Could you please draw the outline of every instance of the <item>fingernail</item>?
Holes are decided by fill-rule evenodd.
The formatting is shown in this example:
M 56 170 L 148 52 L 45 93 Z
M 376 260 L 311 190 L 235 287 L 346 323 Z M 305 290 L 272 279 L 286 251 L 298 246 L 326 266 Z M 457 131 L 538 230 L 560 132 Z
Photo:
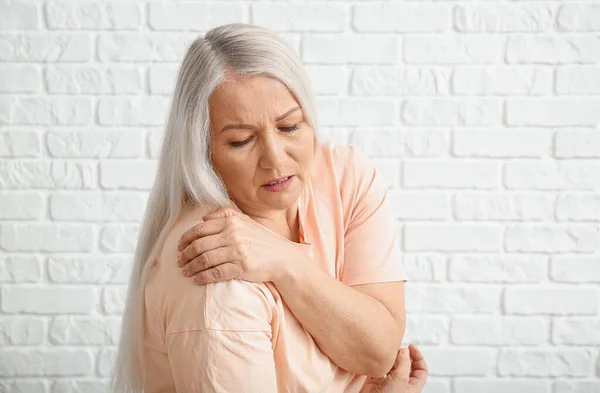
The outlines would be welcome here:
M 177 265 L 178 267 L 182 267 L 181 260 L 179 256 L 178 256 L 176 260 Z
M 183 275 L 187 277 L 189 274 L 189 270 L 188 272 L 187 268 L 183 268 L 182 271 Z

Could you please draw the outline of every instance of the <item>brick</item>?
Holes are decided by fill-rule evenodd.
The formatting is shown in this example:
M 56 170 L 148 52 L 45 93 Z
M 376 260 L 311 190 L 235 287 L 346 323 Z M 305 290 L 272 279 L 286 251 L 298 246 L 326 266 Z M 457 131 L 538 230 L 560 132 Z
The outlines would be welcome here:
M 600 346 L 600 319 L 596 318 L 574 318 L 556 318 L 553 325 L 553 343 L 559 345 L 577 345 Z
M 493 256 L 465 255 L 453 256 L 449 259 L 448 272 L 450 281 L 475 282 L 483 282 L 513 283 L 522 282 L 539 282 L 547 277 L 548 265 L 548 258 L 544 256 L 515 256 L 497 255 Z
M 506 101 L 506 120 L 508 125 L 515 126 L 554 126 L 558 127 L 575 126 L 595 126 L 598 122 L 598 116 L 597 114 L 600 109 L 600 100 L 596 99 L 549 98 L 529 99 L 513 98 Z
M 551 30 L 553 21 L 552 6 L 542 3 L 529 3 L 527 4 L 473 4 L 458 6 L 455 10 L 454 17 L 454 21 L 456 29 L 461 32 L 541 32 Z
M 520 162 L 516 161 L 507 163 L 504 172 L 504 183 L 506 188 L 511 189 L 544 190 L 596 190 L 600 185 L 600 179 L 597 174 L 600 172 L 600 165 L 592 162 L 578 161 L 551 161 L 524 162 Z
M 503 228 L 499 225 L 493 224 L 457 224 L 448 223 L 444 224 L 406 224 L 404 235 L 404 247 L 406 251 L 460 251 L 497 252 L 501 248 Z
M 420 345 L 427 344 L 437 345 L 449 341 L 447 340 L 449 329 L 449 321 L 447 317 L 431 316 L 415 316 L 407 319 L 406 333 L 403 340 L 406 343 L 415 343 Z
M 9 318 L 0 318 L 0 342 L 3 346 L 20 345 L 39 345 L 43 344 L 45 336 L 45 330 L 44 321 L 40 318 L 29 318 L 25 317 L 21 318 L 9 317 Z
M 411 282 L 440 282 L 444 280 L 446 275 L 446 258 L 440 255 L 416 254 L 404 253 L 402 259 L 404 268 Z
M 98 36 L 97 45 L 98 59 L 103 62 L 140 62 L 144 61 L 149 62 L 179 62 L 183 57 L 186 47 L 198 36 L 194 35 L 186 35 L 178 34 L 172 35 L 148 33 L 107 33 Z
M 0 157 L 37 157 L 41 155 L 41 147 L 40 138 L 36 132 L 32 131 L 8 131 L 6 132 L 0 132 Z
M 40 252 L 74 252 L 91 251 L 94 245 L 94 230 L 89 226 L 61 224 L 39 223 L 31 224 L 5 224 L 0 226 L 0 246 L 6 250 L 15 252 L 19 251 Z
M 466 192 L 462 192 L 455 195 L 452 201 L 452 210 L 456 220 L 480 221 L 499 220 L 534 221 L 548 221 L 553 219 L 554 213 L 554 197 L 547 195 L 520 193 L 514 193 L 506 194 L 495 191 L 492 193 L 484 193 L 480 192 L 474 193 Z
M 352 95 L 361 96 L 405 96 L 410 95 L 429 96 L 446 95 L 449 91 L 449 83 L 451 72 L 449 68 L 440 67 L 418 66 L 358 66 L 354 68 L 351 83 L 351 91 Z
M 76 33 L 68 34 L 44 32 L 6 33 L 0 36 L 0 61 L 15 62 L 85 62 L 91 60 L 92 56 L 92 47 L 91 35 L 84 33 Z
M 36 3 L 32 3 L 21 1 L 17 2 L 8 0 L 3 0 L 0 4 L 2 11 L 0 15 L 0 30 L 21 30 L 40 29 L 40 24 L 39 9 Z
M 102 299 L 103 309 L 105 313 L 110 314 L 122 314 L 124 307 L 125 301 L 127 294 L 127 286 L 111 286 L 103 289 L 102 295 Z
M 505 290 L 504 297 L 504 308 L 506 313 L 523 315 L 532 314 L 567 315 L 593 315 L 597 313 L 599 308 L 598 301 L 598 293 L 595 289 L 589 288 L 576 288 L 555 286 L 554 288 L 546 288 L 527 286 L 522 287 L 510 287 Z
M 444 220 L 450 216 L 450 204 L 447 195 L 428 192 L 401 192 L 397 190 L 390 190 L 389 194 L 392 206 L 393 213 L 396 219 L 407 220 Z
M 596 194 L 583 195 L 561 193 L 558 197 L 556 204 L 556 219 L 562 221 L 600 221 L 600 195 Z
M 9 220 L 33 220 L 40 219 L 44 213 L 44 202 L 43 197 L 41 194 L 33 192 L 0 192 L 0 219 Z
M 0 93 L 36 93 L 40 91 L 42 86 L 42 79 L 39 70 L 34 65 L 22 65 L 2 64 L 0 67 Z
M 583 377 L 588 375 L 592 364 L 592 355 L 591 351 L 582 349 L 561 348 L 559 349 L 507 349 L 500 352 L 498 363 L 498 375 L 505 376 L 556 377 L 566 376 L 575 377 Z
M 422 347 L 422 351 L 426 360 L 431 375 L 442 376 L 484 376 L 491 372 L 494 361 L 495 352 L 487 348 L 468 349 L 458 348 L 444 348 Z M 460 361 L 455 360 L 460 359 Z
M 165 97 L 152 97 L 128 98 L 100 98 L 97 109 L 98 123 L 102 125 L 151 126 L 158 126 L 163 125 L 166 121 L 168 106 L 168 99 Z
M 142 12 L 140 6 L 133 2 L 120 2 L 114 1 L 99 3 L 87 3 L 55 1 L 46 2 L 44 9 L 46 22 L 50 29 L 61 29 L 84 30 L 90 29 L 99 30 L 138 29 L 142 27 Z
M 94 187 L 95 165 L 91 162 L 80 162 L 55 160 L 51 161 L 0 160 L 0 188 L 7 189 L 88 189 Z
M 49 132 L 46 137 L 46 144 L 51 155 L 55 157 L 84 158 L 136 158 L 142 156 L 142 151 L 144 135 L 141 131 L 124 129 L 116 131 L 88 130 L 81 132 Z
M 7 287 L 2 289 L 2 311 L 6 313 L 54 314 L 63 314 L 67 313 L 78 314 L 89 314 L 95 309 L 96 299 L 94 288 L 88 287 L 84 288 L 60 287 L 23 287 Z
M 342 95 L 346 93 L 347 88 L 348 72 L 345 67 L 333 65 L 312 65 L 305 68 L 311 81 L 311 85 L 315 95 Z
M 106 226 L 101 230 L 100 237 L 100 247 L 105 253 L 118 252 L 134 252 L 137 243 L 138 233 L 138 226 L 122 225 L 116 226 Z
M 49 257 L 47 261 L 47 268 L 49 277 L 52 282 L 66 284 L 86 283 L 93 284 L 127 284 L 131 271 L 133 256 L 129 257 L 112 256 L 102 256 L 96 257 L 92 256 L 78 257 Z
M 551 381 L 528 379 L 503 379 L 496 378 L 492 379 L 474 378 L 465 379 L 461 378 L 454 379 L 455 392 L 474 392 L 497 393 L 515 392 L 540 393 L 552 393 L 552 388 Z
M 533 64 L 543 64 L 588 63 L 593 64 L 600 61 L 600 39 L 592 35 L 588 36 L 575 36 L 545 35 L 531 36 L 523 35 L 521 36 L 511 36 L 507 38 L 506 51 L 506 60 L 508 63 Z
M 156 161 L 135 161 L 107 160 L 100 163 L 100 183 L 103 188 L 108 189 L 123 189 L 146 190 L 150 189 L 155 178 L 156 168 Z
M 113 348 L 108 348 L 99 351 L 97 359 L 97 371 L 100 376 L 104 377 L 108 377 L 112 375 L 115 362 L 116 358 L 116 350 Z
M 148 140 L 147 144 L 149 157 L 152 158 L 157 158 L 162 144 L 163 134 L 163 130 L 153 130 L 148 133 Z
M 584 130 L 579 131 L 575 130 L 569 130 L 567 131 L 560 131 L 556 132 L 555 147 L 555 156 L 561 158 L 600 158 L 600 131 Z
M 110 391 L 110 381 L 107 379 L 95 381 L 93 380 L 74 380 L 71 379 L 67 380 L 58 380 L 53 382 L 51 393 L 78 393 L 82 392 L 89 393 L 105 393 Z
M 6 118 L 0 117 L 0 124 L 52 125 L 84 125 L 90 123 L 92 119 L 92 112 L 91 101 L 89 98 L 71 97 L 12 97 L 7 99 L 6 104 L 11 106 Z
M 557 94 L 595 95 L 600 94 L 600 67 L 596 66 L 561 66 L 556 68 L 556 85 L 555 90 Z
M 5 380 L 0 382 L 0 391 L 7 393 L 47 393 L 47 388 L 45 382 L 40 380 Z
M 178 70 L 176 66 L 168 65 L 154 65 L 149 68 L 148 77 L 149 88 L 150 94 L 157 95 L 172 95 L 176 84 Z
M 50 216 L 55 220 L 82 221 L 97 221 L 140 222 L 144 211 L 145 201 L 144 196 L 140 194 L 124 193 L 105 193 L 99 194 L 81 193 L 70 193 L 68 194 L 56 194 L 50 196 Z
M 448 149 L 449 141 L 449 136 L 444 130 L 424 129 L 416 129 L 404 130 L 392 129 L 386 130 L 378 127 L 373 129 L 359 129 L 351 132 L 349 143 L 355 146 L 370 156 L 375 157 L 379 156 L 386 157 L 438 157 L 443 156 Z
M 40 350 L 34 349 L 18 350 L 8 349 L 4 350 L 4 356 L 0 358 L 0 377 L 6 377 L 50 376 L 89 376 L 92 369 L 92 360 L 89 352 L 84 349 L 63 349 L 54 348 Z
M 554 393 L 595 393 L 600 391 L 600 381 L 592 380 L 585 381 L 569 380 L 559 380 L 554 383 L 555 388 Z
M 516 157 L 530 157 L 535 158 L 548 156 L 552 150 L 552 133 L 547 130 L 526 130 L 518 131 L 500 130 L 496 131 L 492 130 L 456 130 L 453 132 L 454 138 L 453 152 L 455 156 L 478 157 L 511 158 Z
M 452 93 L 459 95 L 544 95 L 551 94 L 553 83 L 553 73 L 552 69 L 548 67 L 514 66 L 460 66 L 456 68 L 452 75 Z
M 461 287 L 446 285 L 417 284 L 405 287 L 407 303 L 406 303 L 407 311 L 412 312 L 441 313 L 496 313 L 500 310 L 501 292 L 501 287 L 492 285 L 462 285 Z
M 565 4 L 561 5 L 558 11 L 557 26 L 559 31 L 570 31 L 585 32 L 600 31 L 600 5 L 592 3 L 582 3 L 580 4 Z
M 52 319 L 49 329 L 49 336 L 52 343 L 56 345 L 118 345 L 120 329 L 120 318 L 75 317 L 57 317 Z
M 403 163 L 403 186 L 409 188 L 423 188 L 427 187 L 432 188 L 444 188 L 459 189 L 464 188 L 487 189 L 496 189 L 501 183 L 499 164 L 494 162 L 472 161 L 465 161 L 456 160 L 452 161 L 407 161 Z
M 388 35 L 377 36 L 371 35 L 335 35 L 313 35 L 305 36 L 302 41 L 302 60 L 306 63 L 341 64 L 369 64 L 373 63 L 378 64 L 390 64 L 396 62 L 397 44 L 396 37 Z
M 149 3 L 149 26 L 154 30 L 172 30 L 176 31 L 183 30 L 205 31 L 217 26 L 230 23 L 243 22 L 247 22 L 247 13 L 243 4 L 229 3 L 217 3 L 215 2 L 206 4 L 189 2 L 182 2 L 178 3 Z
M 477 126 L 498 125 L 502 124 L 502 108 L 501 101 L 496 99 L 450 98 L 417 98 L 413 99 L 408 99 L 403 103 L 401 113 L 401 118 L 404 124 L 410 126 L 416 125 L 421 126 Z
M 590 225 L 562 225 L 533 225 L 513 226 L 506 228 L 505 239 L 505 249 L 510 252 L 541 252 L 545 253 L 550 252 L 554 253 L 567 252 L 591 253 L 598 250 L 599 241 L 600 241 L 598 228 Z
M 137 67 L 129 66 L 84 66 L 62 65 L 48 66 L 45 71 L 45 82 L 50 93 L 69 94 L 135 94 L 142 93 L 143 89 L 141 72 Z
M 504 50 L 504 41 L 503 37 L 487 36 L 436 35 L 409 35 L 404 37 L 403 50 L 403 58 L 405 63 L 410 64 L 484 64 L 497 63 L 501 61 Z
M 395 121 L 395 117 L 394 103 L 389 100 L 385 99 L 347 98 L 337 98 L 323 97 L 316 100 L 319 111 L 319 123 L 323 126 L 387 126 L 394 125 Z
M 38 257 L 34 256 L 27 256 L 14 255 L 10 256 L 0 256 L 0 282 L 16 283 L 35 282 L 40 282 L 42 275 L 42 268 Z
M 345 30 L 348 18 L 348 6 L 341 4 L 337 4 L 319 3 L 319 5 L 298 3 L 284 3 L 268 2 L 266 3 L 257 3 L 251 4 L 252 19 L 252 23 L 258 25 L 262 26 L 274 31 L 283 32 L 342 32 Z
M 550 265 L 550 277 L 555 281 L 561 282 L 576 283 L 595 282 L 600 283 L 600 257 L 596 256 L 553 256 Z
M 549 321 L 543 318 L 535 317 L 510 317 L 488 316 L 460 316 L 452 318 L 451 324 L 451 340 L 453 344 L 466 345 L 503 346 L 514 345 L 541 345 L 549 342 L 550 330 L 550 326 Z
M 448 31 L 450 27 L 450 6 L 443 4 L 423 4 L 417 3 L 411 4 L 376 2 L 378 3 L 360 4 L 355 4 L 354 9 L 353 27 L 359 32 L 441 32 Z

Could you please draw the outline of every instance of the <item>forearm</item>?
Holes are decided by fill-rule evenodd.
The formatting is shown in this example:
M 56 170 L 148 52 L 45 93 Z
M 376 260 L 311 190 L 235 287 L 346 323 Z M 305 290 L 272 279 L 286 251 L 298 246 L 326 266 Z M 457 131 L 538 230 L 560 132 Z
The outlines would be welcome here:
M 353 373 L 374 376 L 383 376 L 392 366 L 404 333 L 404 324 L 397 322 L 383 304 L 377 300 L 354 289 L 340 282 L 315 265 L 313 261 L 302 256 L 296 261 L 286 261 L 285 270 L 274 283 L 287 305 L 306 330 L 310 333 L 321 350 L 337 365 Z

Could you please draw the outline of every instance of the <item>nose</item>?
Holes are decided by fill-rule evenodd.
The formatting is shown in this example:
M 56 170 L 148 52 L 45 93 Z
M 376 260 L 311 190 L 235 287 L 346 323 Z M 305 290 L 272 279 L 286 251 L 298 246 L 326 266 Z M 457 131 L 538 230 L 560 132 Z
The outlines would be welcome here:
M 261 149 L 260 166 L 264 169 L 281 169 L 283 158 L 285 154 L 285 142 L 272 135 L 263 138 Z

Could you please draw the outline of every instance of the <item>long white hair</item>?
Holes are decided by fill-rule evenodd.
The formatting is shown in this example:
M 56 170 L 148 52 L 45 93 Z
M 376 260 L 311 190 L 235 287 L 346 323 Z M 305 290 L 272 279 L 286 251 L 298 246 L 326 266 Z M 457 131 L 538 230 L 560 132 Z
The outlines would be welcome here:
M 274 78 L 285 84 L 301 106 L 308 124 L 317 132 L 313 95 L 308 78 L 301 61 L 290 46 L 278 35 L 264 28 L 243 24 L 229 24 L 214 28 L 192 42 L 187 49 L 179 69 L 159 156 L 155 181 L 151 190 L 140 229 L 122 322 L 121 334 L 112 383 L 112 391 L 120 393 L 142 392 L 144 384 L 143 340 L 145 325 L 144 287 L 147 273 L 158 256 L 169 230 L 182 210 L 184 203 L 191 203 L 198 206 L 226 206 L 230 201 L 225 186 L 213 168 L 210 153 L 210 139 L 209 98 L 219 84 L 229 77 L 241 77 L 261 75 Z

